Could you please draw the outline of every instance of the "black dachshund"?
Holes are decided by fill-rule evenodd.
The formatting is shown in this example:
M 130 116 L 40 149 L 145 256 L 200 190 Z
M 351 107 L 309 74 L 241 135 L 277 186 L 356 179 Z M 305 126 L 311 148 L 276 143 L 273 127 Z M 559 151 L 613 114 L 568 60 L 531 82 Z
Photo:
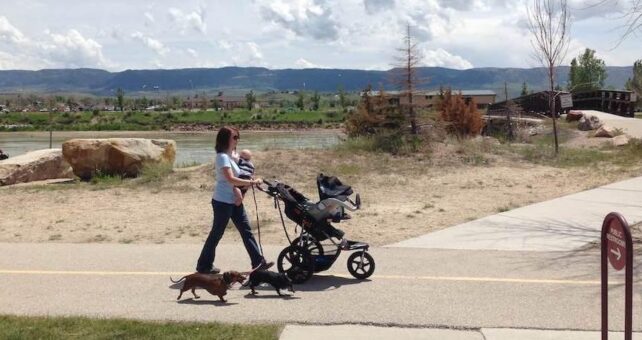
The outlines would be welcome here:
M 270 284 L 274 288 L 275 288 L 279 296 L 285 296 L 279 291 L 282 289 L 287 289 L 293 293 L 295 292 L 292 286 L 292 282 L 285 274 L 263 270 L 256 270 L 250 274 L 248 282 L 243 286 L 250 286 L 251 292 L 254 295 L 256 295 L 255 287 L 262 283 L 266 283 Z

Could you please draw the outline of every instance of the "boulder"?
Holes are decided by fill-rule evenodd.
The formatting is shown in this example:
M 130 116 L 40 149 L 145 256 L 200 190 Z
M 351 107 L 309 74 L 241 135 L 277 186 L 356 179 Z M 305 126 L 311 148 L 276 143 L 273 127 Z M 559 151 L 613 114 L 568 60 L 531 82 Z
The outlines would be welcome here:
M 0 161 L 0 186 L 21 183 L 51 179 L 66 178 L 74 178 L 71 167 L 64 159 L 61 149 L 45 149 L 30 152 Z
M 586 116 L 586 115 L 579 119 L 578 129 L 582 131 L 588 131 L 595 130 L 602 126 L 602 123 L 597 116 Z
M 74 174 L 85 180 L 89 179 L 97 172 L 110 175 L 118 175 L 128 177 L 135 177 L 139 174 L 145 163 L 159 163 L 164 162 L 173 165 L 176 153 L 176 142 L 172 140 L 158 139 L 128 138 L 111 138 L 109 139 L 77 139 L 69 140 L 63 143 L 62 151 L 65 159 L 72 167 Z
M 566 120 L 567 122 L 578 121 L 583 117 L 584 117 L 584 113 L 580 111 L 570 111 L 566 116 Z
M 619 147 L 620 146 L 624 146 L 630 143 L 630 137 L 624 134 L 622 134 L 611 139 L 613 146 Z
M 618 130 L 615 128 L 606 125 L 602 125 L 602 126 L 598 128 L 593 137 L 611 138 L 616 137 L 614 136 L 618 135 Z

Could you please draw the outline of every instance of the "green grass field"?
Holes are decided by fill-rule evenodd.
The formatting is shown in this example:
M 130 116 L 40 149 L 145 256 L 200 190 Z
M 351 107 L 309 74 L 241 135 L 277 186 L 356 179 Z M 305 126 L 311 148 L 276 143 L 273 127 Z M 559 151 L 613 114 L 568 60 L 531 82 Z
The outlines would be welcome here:
M 34 317 L 0 316 L 0 339 L 87 339 L 178 339 L 254 339 L 258 340 L 269 339 L 277 339 L 282 326 L 274 325 L 239 325 L 215 323 L 148 322 L 117 319 L 94 319 L 75 317 Z
M 146 130 L 169 129 L 173 126 L 183 124 L 211 124 L 215 125 L 228 124 L 272 125 L 287 124 L 295 124 L 314 125 L 322 127 L 329 123 L 341 123 L 345 118 L 345 114 L 341 109 L 333 110 L 305 111 L 271 108 L 251 111 L 242 109 L 227 111 L 218 111 L 150 112 L 146 111 L 124 112 L 78 112 L 56 113 L 51 114 L 54 130 Z M 0 115 L 0 131 L 29 131 L 48 130 L 50 116 L 48 112 L 14 112 Z

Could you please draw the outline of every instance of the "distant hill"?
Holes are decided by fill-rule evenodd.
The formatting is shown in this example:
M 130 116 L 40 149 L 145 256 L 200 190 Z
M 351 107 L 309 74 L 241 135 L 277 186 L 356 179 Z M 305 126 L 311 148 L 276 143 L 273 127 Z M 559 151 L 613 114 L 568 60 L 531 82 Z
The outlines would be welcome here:
M 284 69 L 276 70 L 254 67 L 224 67 L 219 68 L 168 69 L 148 70 L 128 70 L 120 72 L 112 72 L 96 69 L 49 69 L 34 71 L 14 70 L 0 71 L 0 93 L 32 92 L 49 93 L 84 93 L 98 95 L 111 95 L 116 88 L 123 88 L 128 94 L 141 95 L 148 95 L 186 92 L 227 90 L 246 91 L 250 89 L 257 91 L 278 90 L 335 91 L 341 86 L 347 91 L 358 91 L 370 84 L 376 89 L 380 88 L 393 89 L 391 82 L 393 71 L 376 71 L 341 69 Z M 519 92 L 522 84 L 525 80 L 531 90 L 540 90 L 546 86 L 546 77 L 544 69 L 538 68 L 525 69 L 513 68 L 477 68 L 465 70 L 458 70 L 436 67 L 426 67 L 419 70 L 420 78 L 427 80 L 421 87 L 428 89 L 436 89 L 442 85 L 464 90 L 483 89 L 496 91 L 500 97 L 504 97 L 504 82 L 508 82 L 509 96 L 516 96 Z M 607 86 L 622 89 L 626 81 L 632 74 L 632 67 L 607 67 Z M 565 86 L 568 76 L 568 67 L 560 67 L 558 71 L 558 83 Z

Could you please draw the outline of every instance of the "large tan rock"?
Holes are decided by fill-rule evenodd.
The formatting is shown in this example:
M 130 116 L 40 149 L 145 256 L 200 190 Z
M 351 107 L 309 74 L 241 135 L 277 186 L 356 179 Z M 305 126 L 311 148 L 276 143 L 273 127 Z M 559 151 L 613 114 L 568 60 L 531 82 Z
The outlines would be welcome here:
M 582 131 L 586 131 L 595 130 L 602 126 L 603 124 L 598 117 L 592 115 L 586 116 L 588 115 L 584 115 L 584 116 L 580 118 L 578 125 L 578 129 Z
M 567 122 L 578 121 L 584 116 L 584 113 L 580 111 L 570 111 L 566 116 L 566 120 Z
M 74 178 L 73 173 L 69 164 L 64 160 L 61 149 L 45 149 L 31 152 L 0 161 L 0 186 L 21 183 L 51 179 L 64 178 Z
M 607 125 L 602 125 L 604 126 L 599 127 L 596 132 L 595 131 L 594 137 L 608 138 L 612 138 L 616 136 L 618 134 L 618 130 L 615 128 L 611 127 Z
M 624 134 L 622 134 L 611 139 L 613 145 L 617 147 L 622 146 L 628 145 L 630 141 L 630 137 Z
M 145 163 L 158 163 L 165 162 L 170 164 L 174 163 L 176 152 L 176 142 L 172 140 L 158 139 L 128 138 L 113 138 L 109 139 L 75 139 L 64 142 L 62 150 L 65 159 L 71 166 L 75 174 L 82 179 L 89 179 L 98 171 L 103 174 L 118 175 L 129 177 L 137 176 Z

